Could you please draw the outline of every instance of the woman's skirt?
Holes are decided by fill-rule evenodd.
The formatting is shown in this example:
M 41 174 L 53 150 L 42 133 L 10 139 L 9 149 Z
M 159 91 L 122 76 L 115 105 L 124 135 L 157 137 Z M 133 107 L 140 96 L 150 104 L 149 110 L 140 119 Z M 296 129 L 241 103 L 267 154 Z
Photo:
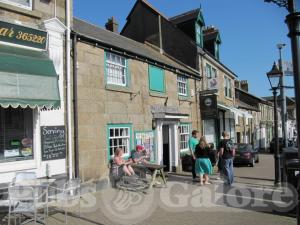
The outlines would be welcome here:
M 198 158 L 195 163 L 195 170 L 197 174 L 210 174 L 208 175 L 212 174 L 213 169 L 212 166 L 211 162 L 209 158 Z

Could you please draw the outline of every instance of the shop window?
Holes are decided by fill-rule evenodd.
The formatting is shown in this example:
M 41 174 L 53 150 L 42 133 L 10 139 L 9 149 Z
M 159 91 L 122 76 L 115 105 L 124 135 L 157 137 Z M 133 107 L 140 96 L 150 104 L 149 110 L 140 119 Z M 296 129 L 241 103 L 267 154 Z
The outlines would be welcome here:
M 124 151 L 124 155 L 127 156 L 129 155 L 131 146 L 131 125 L 109 125 L 108 128 L 108 141 L 109 147 L 108 145 L 109 154 L 109 158 L 113 158 L 115 150 L 118 148 L 122 148 Z
M 13 5 L 19 7 L 31 10 L 32 8 L 32 0 L 0 0 L 0 2 L 1 2 Z
M 17 108 L 9 108 L 5 109 L 0 107 L 0 162 L 8 162 L 15 161 L 28 160 L 33 159 L 34 155 L 33 154 L 33 113 L 32 109 L 26 108 L 27 109 Z
M 127 59 L 121 56 L 108 52 L 106 52 L 106 60 L 105 64 L 106 68 L 106 83 L 109 84 L 123 86 L 127 86 L 128 79 L 127 78 Z
M 189 150 L 188 142 L 190 135 L 190 128 L 189 124 L 180 124 L 178 128 L 179 128 L 180 142 L 180 151 L 185 151 Z
M 161 92 L 165 93 L 165 79 L 164 70 L 154 66 L 149 66 L 149 87 L 151 91 Z
M 187 77 L 181 76 L 177 76 L 177 80 L 178 92 L 179 95 L 186 96 L 188 95 L 188 81 Z

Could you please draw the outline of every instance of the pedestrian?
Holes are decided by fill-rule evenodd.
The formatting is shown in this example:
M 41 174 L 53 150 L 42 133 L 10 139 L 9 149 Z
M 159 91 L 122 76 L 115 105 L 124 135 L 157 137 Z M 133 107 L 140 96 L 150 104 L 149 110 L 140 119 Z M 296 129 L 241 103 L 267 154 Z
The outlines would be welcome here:
M 197 137 L 198 136 L 198 132 L 197 130 L 193 130 L 192 133 L 192 137 L 190 137 L 189 142 L 189 147 L 192 158 L 191 157 L 192 169 L 192 175 L 193 181 L 196 181 L 195 162 L 196 158 L 195 159 L 194 150 L 195 152 L 195 147 L 198 145 L 199 141 Z
M 228 132 L 224 131 L 223 130 L 222 135 L 223 139 L 221 140 L 220 145 L 220 151 L 219 153 L 221 161 L 222 168 L 221 172 L 224 176 L 225 175 L 226 180 L 226 184 L 230 185 L 231 186 L 233 182 L 234 178 L 233 163 L 233 158 L 235 154 L 235 147 L 233 142 L 229 137 L 229 136 Z
M 213 174 L 212 173 L 212 166 L 209 156 L 210 158 L 210 153 L 211 149 L 209 144 L 207 142 L 205 136 L 202 136 L 199 143 L 196 147 L 194 153 L 196 158 L 195 167 L 195 171 L 200 177 L 200 186 L 202 186 L 204 184 L 210 184 L 209 179 L 209 175 Z

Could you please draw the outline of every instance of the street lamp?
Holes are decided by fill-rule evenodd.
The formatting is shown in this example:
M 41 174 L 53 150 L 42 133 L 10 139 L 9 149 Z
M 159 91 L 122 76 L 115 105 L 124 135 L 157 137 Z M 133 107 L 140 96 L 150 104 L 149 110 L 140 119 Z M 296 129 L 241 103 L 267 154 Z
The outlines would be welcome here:
M 300 0 L 265 0 L 265 2 L 272 2 L 276 4 L 281 7 L 285 7 L 290 13 L 286 16 L 286 22 L 288 26 L 289 30 L 288 36 L 290 37 L 291 41 L 292 54 L 293 62 L 294 84 L 295 89 L 296 109 L 297 133 L 297 137 L 298 145 L 299 147 L 300 133 L 300 77 Z M 300 225 L 300 186 L 297 187 L 298 194 L 297 215 L 297 224 Z M 300 160 L 300 149 L 298 146 L 298 157 Z M 300 175 L 298 175 L 298 185 L 300 182 Z
M 271 90 L 273 91 L 274 103 L 274 126 L 275 146 L 274 154 L 275 180 L 275 184 L 276 186 L 280 186 L 281 173 L 280 162 L 279 146 L 278 131 L 278 123 L 277 104 L 277 90 L 278 90 L 280 86 L 280 82 L 282 74 L 282 73 L 278 68 L 275 62 L 274 63 L 272 69 L 267 73 L 266 73 L 271 86 Z

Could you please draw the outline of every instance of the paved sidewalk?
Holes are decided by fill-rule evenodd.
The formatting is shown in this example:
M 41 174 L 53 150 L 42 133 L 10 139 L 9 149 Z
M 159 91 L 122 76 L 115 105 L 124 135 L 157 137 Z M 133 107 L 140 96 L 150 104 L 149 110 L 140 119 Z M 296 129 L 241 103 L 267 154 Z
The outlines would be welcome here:
M 81 202 L 81 215 L 74 209 L 68 217 L 68 224 L 75 225 L 110 225 L 123 224 L 152 225 L 166 224 L 175 225 L 196 225 L 201 224 L 212 225 L 296 225 L 296 218 L 284 212 L 282 212 L 290 202 L 294 202 L 294 196 L 287 194 L 284 198 L 279 194 L 285 189 L 281 189 L 274 188 L 273 184 L 272 169 L 272 156 L 268 155 L 261 156 L 261 163 L 254 168 L 246 167 L 241 167 L 235 168 L 236 182 L 233 188 L 229 188 L 223 185 L 222 181 L 213 176 L 211 180 L 213 184 L 200 187 L 197 183 L 193 183 L 190 177 L 182 176 L 170 175 L 168 179 L 168 188 L 155 188 L 147 194 L 120 191 L 113 189 L 107 189 L 102 191 L 84 195 Z M 47 225 L 64 225 L 64 214 L 60 213 L 50 214 L 50 216 L 47 221 Z

